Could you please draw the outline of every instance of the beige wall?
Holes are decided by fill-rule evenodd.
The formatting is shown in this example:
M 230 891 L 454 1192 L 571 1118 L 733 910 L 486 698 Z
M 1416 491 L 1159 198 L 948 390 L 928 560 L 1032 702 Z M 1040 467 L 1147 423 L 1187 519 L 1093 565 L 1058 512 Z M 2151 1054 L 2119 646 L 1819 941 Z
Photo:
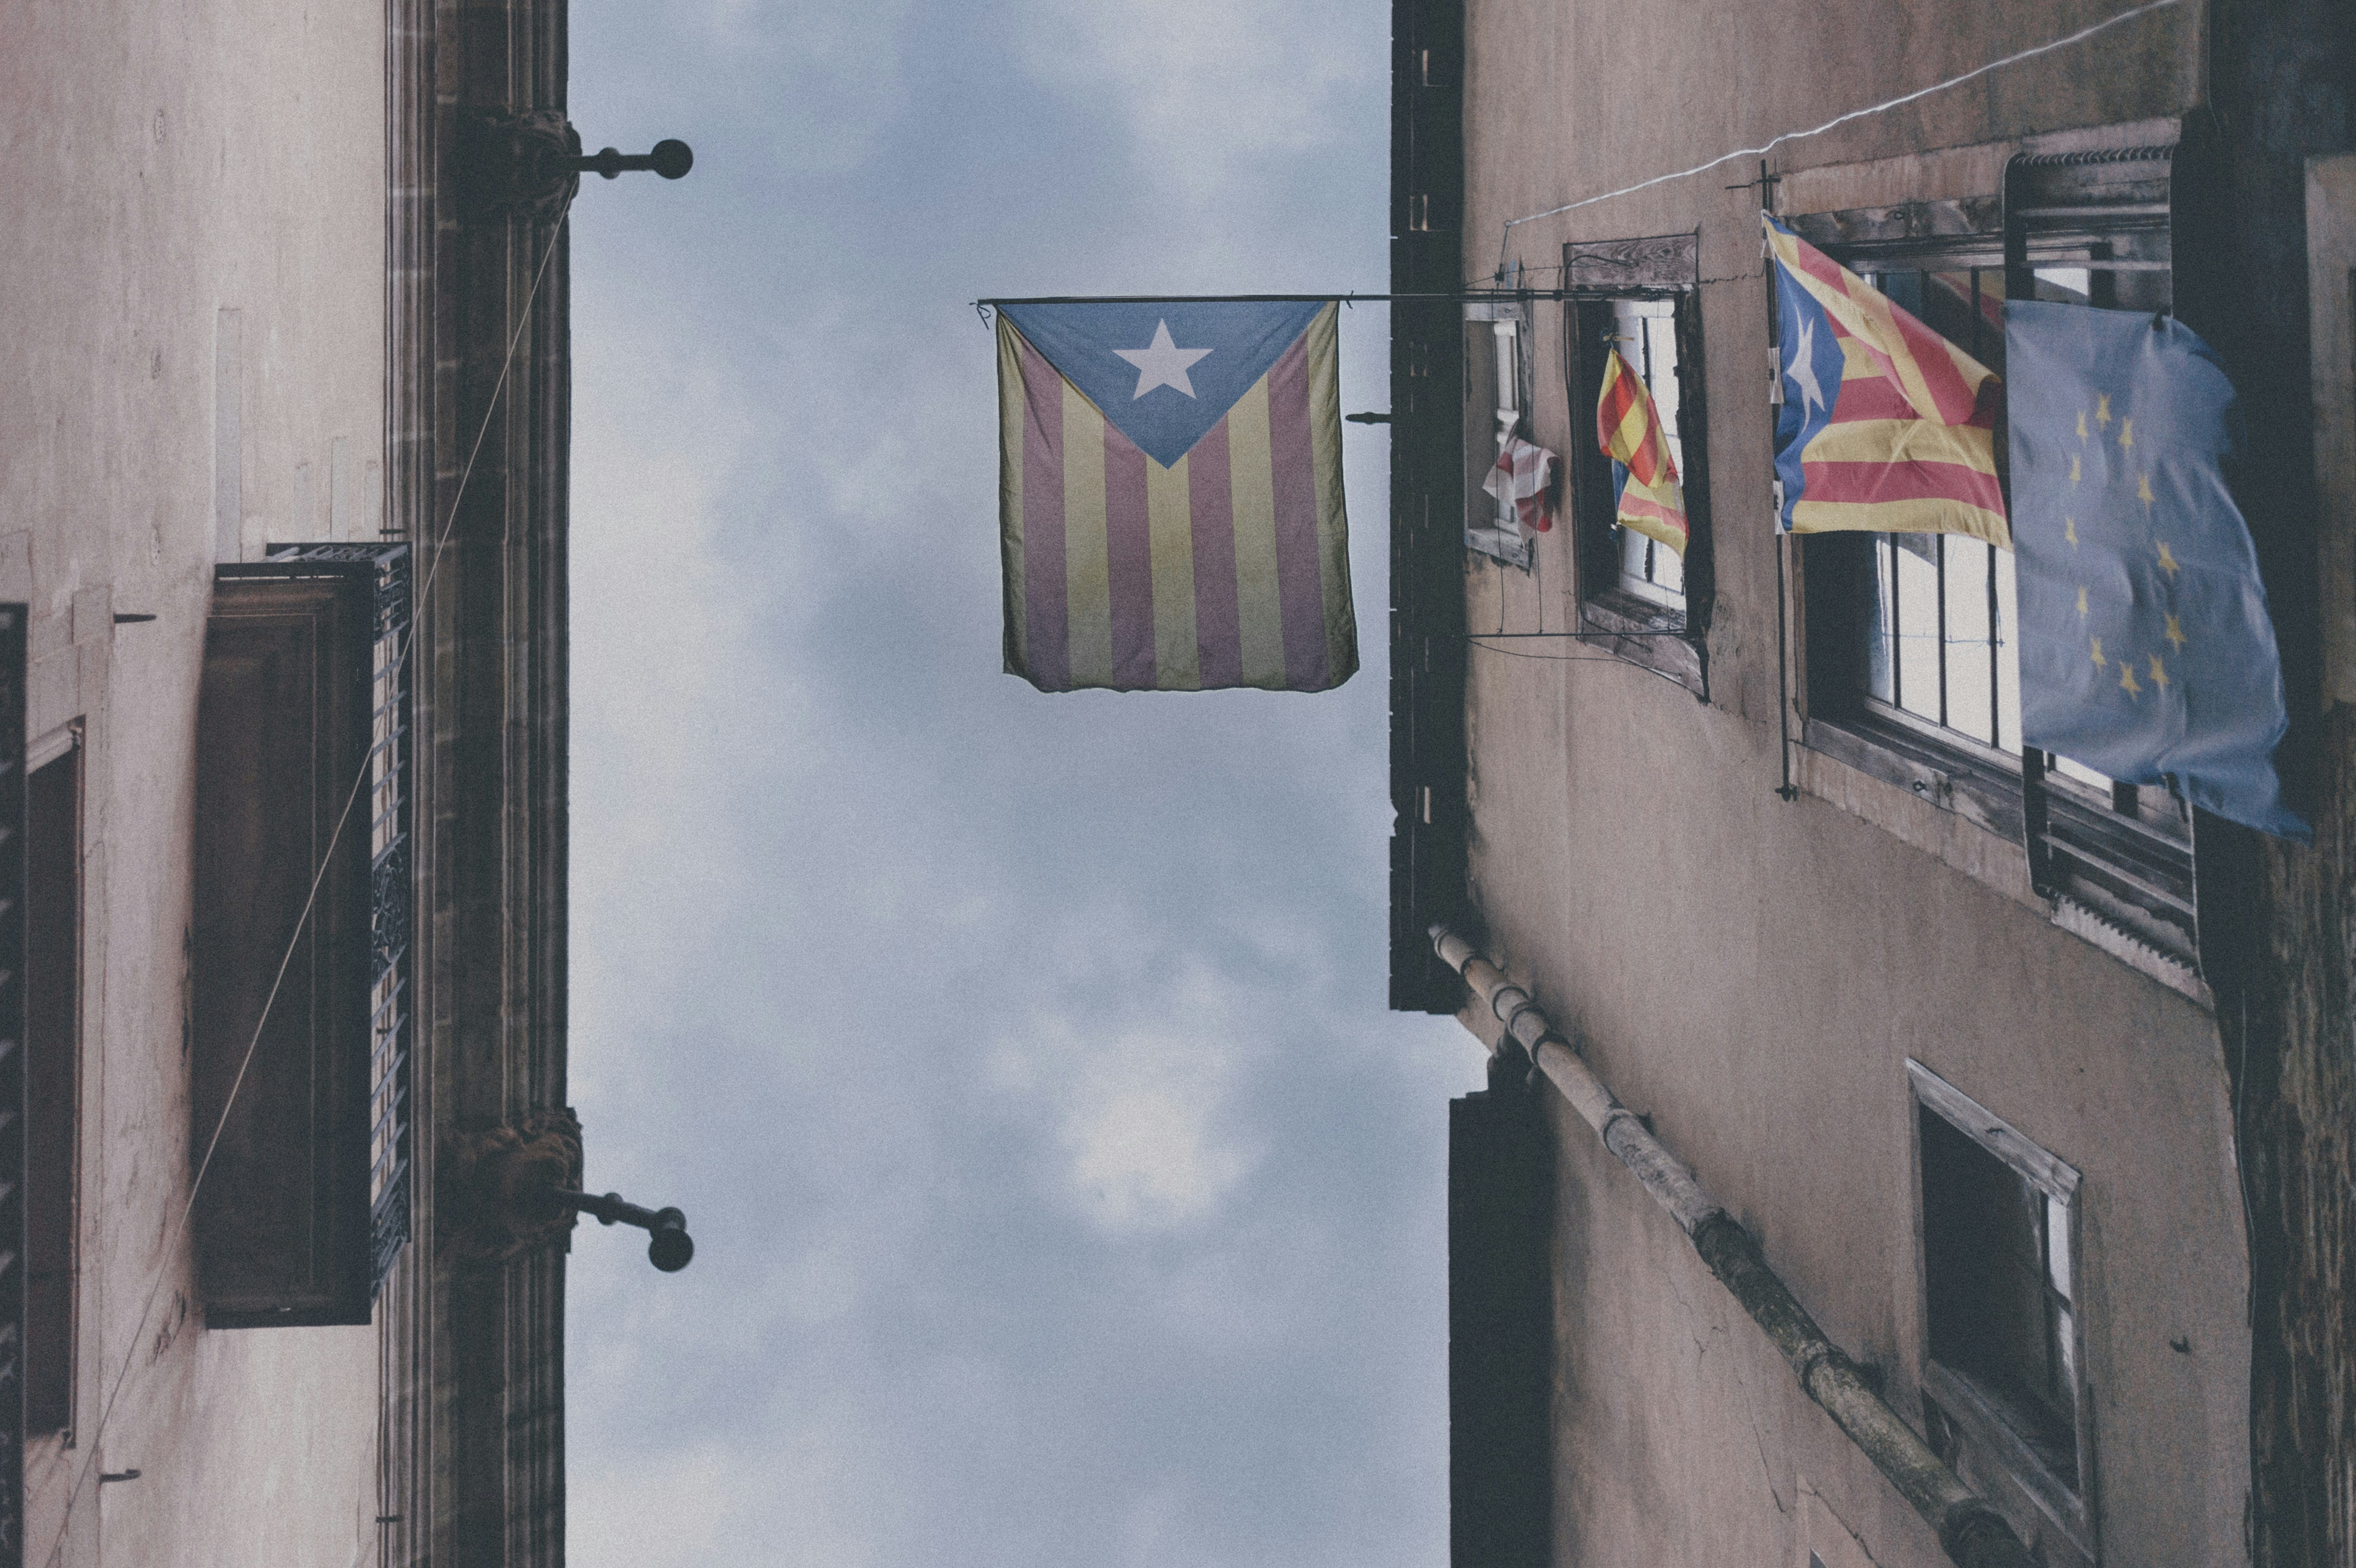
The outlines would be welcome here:
M 1468 699 L 1474 897 L 1505 966 L 1585 1042 L 1589 1061 L 1762 1239 L 1769 1258 L 1839 1345 L 1888 1369 L 1892 1403 L 1918 1421 L 1923 1331 L 1907 1057 L 1917 1059 L 2083 1172 L 2080 1287 L 2094 1405 L 2102 1560 L 2114 1564 L 2242 1562 L 2248 1377 L 2244 1248 L 2225 1073 L 2214 1022 L 2201 1006 L 2049 923 L 2015 845 L 1826 758 L 1804 756 L 1798 801 L 1779 800 L 1777 579 L 1769 497 L 1768 323 L 1758 234 L 1756 159 L 1515 229 L 1515 251 L 1534 267 L 1559 262 L 1561 242 L 1698 230 L 1716 578 L 1708 704 L 1648 672 L 1559 642 L 1511 645 L 1579 664 L 1472 652 Z M 1881 1564 L 1944 1563 L 1930 1532 L 1803 1395 L 1772 1349 L 1639 1188 L 1564 1111 L 1557 1244 L 1557 1561 L 1600 1564 L 1804 1564 L 1801 1519 L 1829 1509 Z M 1465 275 L 1494 266 L 1504 219 L 1671 170 L 1930 82 L 2100 18 L 2087 6 L 1605 5 L 1469 0 Z M 2177 113 L 2199 101 L 2201 10 L 2188 4 L 1921 104 L 1777 152 L 1784 173 Z M 1787 209 L 1994 193 L 2006 145 L 1901 166 L 1845 167 L 1785 186 Z M 1471 567 L 1466 593 L 1474 627 L 1569 624 L 1569 530 L 1545 537 L 1538 577 Z M 1537 440 L 1558 451 L 1592 438 L 1592 409 L 1566 406 L 1558 306 L 1539 305 Z
M 28 1457 L 33 1558 L 56 1540 L 75 1475 L 90 1467 L 73 1512 L 71 1563 L 339 1566 L 373 1538 L 377 1339 L 372 1328 L 203 1331 L 184 1238 L 166 1245 L 186 1196 L 187 1098 L 181 1035 L 195 695 L 217 536 L 216 493 L 241 496 L 226 533 L 247 554 L 263 539 L 354 537 L 372 527 L 383 443 L 384 15 L 380 6 L 252 0 L 16 0 L 6 7 L 0 59 L 0 272 L 8 303 L 0 328 L 0 596 L 33 603 L 32 731 L 81 719 L 87 733 L 81 1230 L 76 1446 L 39 1443 Z M 239 484 L 216 485 L 217 341 L 222 309 L 238 311 L 241 355 L 229 388 L 240 431 L 221 453 Z M 142 1478 L 98 1488 L 95 1472 L 134 1467 Z M 97 1426 L 119 1372 L 122 1393 L 101 1439 Z M 154 624 L 113 625 L 112 613 L 154 613 Z

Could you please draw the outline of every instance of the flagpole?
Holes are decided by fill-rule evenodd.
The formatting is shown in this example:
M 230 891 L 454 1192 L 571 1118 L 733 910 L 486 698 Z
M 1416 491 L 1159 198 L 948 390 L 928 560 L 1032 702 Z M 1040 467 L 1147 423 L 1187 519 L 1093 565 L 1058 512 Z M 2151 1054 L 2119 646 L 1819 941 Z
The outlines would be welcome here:
M 978 307 L 1101 304 L 1355 303 L 1433 303 L 1574 299 L 1618 297 L 1608 291 L 1558 289 L 1491 289 L 1446 292 L 1192 294 L 1076 295 L 980 298 L 971 303 Z
M 1795 801 L 1799 793 L 1794 782 L 1791 729 L 1791 691 L 1790 592 L 1788 584 L 1789 537 L 1784 530 L 1780 487 L 1771 491 L 1777 502 L 1772 525 L 1777 580 L 1779 758 L 1781 781 L 1774 794 L 1786 804 Z M 1762 233 L 1761 255 L 1767 315 L 1766 327 L 1771 361 L 1770 389 L 1771 421 L 1780 413 L 1783 368 L 1780 337 L 1780 304 L 1775 267 Z M 1775 176 L 1769 172 L 1767 160 L 1762 156 L 1758 181 L 1763 215 L 1773 199 Z

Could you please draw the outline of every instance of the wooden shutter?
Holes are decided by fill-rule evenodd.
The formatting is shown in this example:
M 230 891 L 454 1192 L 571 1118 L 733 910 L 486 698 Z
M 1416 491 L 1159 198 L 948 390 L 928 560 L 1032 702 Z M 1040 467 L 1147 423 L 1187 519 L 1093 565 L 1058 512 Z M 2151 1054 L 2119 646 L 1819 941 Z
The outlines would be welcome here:
M 367 579 L 348 576 L 218 581 L 208 632 L 198 720 L 194 885 L 191 1172 L 200 1175 L 193 1219 L 200 1291 L 210 1328 L 369 1322 L 370 1300 L 367 1115 L 370 956 L 367 800 L 350 798 L 367 753 L 374 612 Z

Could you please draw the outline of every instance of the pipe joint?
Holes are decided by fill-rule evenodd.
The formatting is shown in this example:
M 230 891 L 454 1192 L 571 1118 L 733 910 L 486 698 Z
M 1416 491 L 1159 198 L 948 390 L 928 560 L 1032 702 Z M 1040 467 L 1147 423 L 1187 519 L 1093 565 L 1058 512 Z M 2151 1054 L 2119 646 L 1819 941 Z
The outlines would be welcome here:
M 1816 1381 L 1821 1371 L 1836 1381 L 1848 1380 L 1862 1385 L 1864 1381 L 1852 1359 L 1836 1345 L 1821 1340 L 1804 1349 L 1795 1369 L 1802 1386 L 1819 1405 L 1830 1403 L 1828 1392 Z
M 1975 1495 L 1948 1507 L 1936 1530 L 1941 1543 L 1956 1568 L 2034 1568 L 2034 1560 L 2006 1520 L 1986 1501 Z

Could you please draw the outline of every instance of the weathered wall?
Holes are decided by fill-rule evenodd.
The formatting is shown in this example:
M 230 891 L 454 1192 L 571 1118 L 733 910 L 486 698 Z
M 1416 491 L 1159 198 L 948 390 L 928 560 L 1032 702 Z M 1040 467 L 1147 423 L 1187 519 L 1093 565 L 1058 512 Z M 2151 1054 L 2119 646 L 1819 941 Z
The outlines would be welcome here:
M 1644 671 L 1565 642 L 1472 653 L 1467 704 L 1473 898 L 1493 949 L 1586 1044 L 1590 1061 L 1762 1238 L 1767 1255 L 1837 1343 L 1885 1370 L 1893 1404 L 1919 1420 L 1923 1319 L 1906 1057 L 1923 1062 L 2083 1172 L 2080 1285 L 2095 1414 L 2099 1532 L 2109 1563 L 2242 1562 L 2249 1469 L 2245 1248 L 2227 1076 L 2214 1019 L 2199 1006 L 2052 925 L 2029 892 L 2019 848 L 1878 781 L 1809 756 L 1796 802 L 1779 800 L 1777 584 L 1769 498 L 1768 325 L 1759 246 L 1755 159 L 1515 229 L 1509 254 L 1551 266 L 1562 242 L 1698 230 L 1716 579 L 1708 704 Z M 1771 1349 L 1628 1177 L 1564 1111 L 1556 1228 L 1557 1560 L 1584 1563 L 1794 1563 L 1803 1491 L 1815 1492 L 1882 1564 L 1941 1562 L 1928 1531 L 1796 1389 Z M 1920 86 L 2101 17 L 2086 7 L 1610 6 L 1472 0 L 1468 9 L 1466 277 L 1495 265 L 1503 220 L 1665 172 Z M 2179 113 L 2201 100 L 2204 12 L 2187 4 L 1909 108 L 1778 150 L 1781 173 Z M 1480 564 L 1466 575 L 1470 623 L 1525 631 L 1569 624 L 1568 529 L 1555 531 L 1531 579 Z M 1819 176 L 1818 193 L 1903 186 L 1858 201 L 1994 194 L 2001 145 L 1889 170 Z M 1557 307 L 1540 306 L 1537 440 L 1559 451 L 1592 437 L 1592 410 L 1566 407 Z
M 2219 993 L 2227 1058 L 2235 1073 L 2252 1210 L 2254 1548 L 2264 1567 L 2356 1563 L 2356 1330 L 2348 1305 L 2356 1279 L 2356 718 L 2343 670 L 2327 677 L 2323 628 L 2349 624 L 2350 519 L 2343 491 L 2336 517 L 2319 517 L 2318 456 L 2345 474 L 2356 448 L 2348 413 L 2356 362 L 2340 340 L 2311 347 L 2307 158 L 2356 148 L 2356 11 L 2280 0 L 2235 0 L 2216 8 L 2211 88 L 2219 162 L 2231 170 L 2218 219 L 2232 237 L 2232 256 L 2201 302 L 2201 322 L 2241 388 L 2253 445 L 2240 479 L 2283 641 L 2294 728 L 2284 750 L 2313 800 L 2316 839 L 2311 851 L 2239 833 L 2204 860 L 2203 881 L 2216 887 L 2217 923 L 2247 938 Z M 2356 219 L 2342 185 L 2315 254 L 2314 290 L 2344 313 L 2356 299 L 2356 272 L 2345 237 L 2333 245 L 2329 229 Z
M 33 1560 L 45 1561 L 79 1475 L 68 1562 L 297 1564 L 348 1562 L 375 1534 L 376 1338 L 369 1328 L 205 1332 L 183 1238 L 166 1245 L 187 1190 L 187 1104 L 181 1021 L 196 689 L 216 546 L 252 551 L 261 540 L 360 536 L 375 528 L 382 445 L 383 17 L 380 10 L 234 0 L 37 3 L 10 7 L 1 60 L 0 275 L 8 279 L 0 351 L 0 596 L 34 604 L 33 733 L 80 718 L 86 726 L 85 925 L 77 1444 L 37 1443 L 28 1458 Z M 217 454 L 219 369 L 236 420 Z M 238 311 L 235 354 L 222 360 L 220 312 Z M 97 1471 L 134 1468 L 141 1479 L 98 1488 Z M 114 625 L 114 613 L 155 614 L 154 623 Z M 99 1431 L 119 1373 L 121 1398 Z

